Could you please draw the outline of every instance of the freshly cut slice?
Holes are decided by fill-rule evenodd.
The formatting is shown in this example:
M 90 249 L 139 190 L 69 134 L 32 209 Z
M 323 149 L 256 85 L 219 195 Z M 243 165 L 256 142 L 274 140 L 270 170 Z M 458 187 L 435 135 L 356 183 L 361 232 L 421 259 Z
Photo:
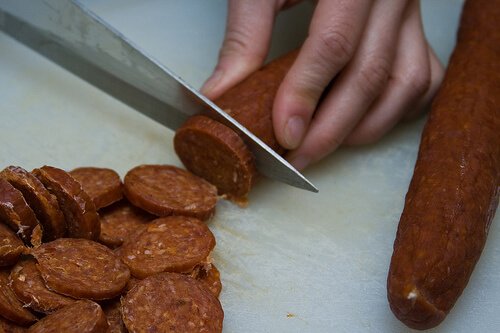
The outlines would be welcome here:
M 21 240 L 17 237 L 11 229 L 4 224 L 0 223 L 0 267 L 4 266 L 8 266 L 12 265 L 16 263 L 19 257 L 26 249 L 24 245 Z
M 32 257 L 21 261 L 13 268 L 10 274 L 10 285 L 17 298 L 21 301 L 28 307 L 38 312 L 46 313 L 50 313 L 69 304 L 74 303 L 75 299 L 62 295 L 48 289 L 36 265 L 36 261 Z
M 200 332 L 213 333 L 222 332 L 224 314 L 219 300 L 207 289 L 202 286 L 200 282 L 186 275 L 173 273 L 162 273 L 147 278 L 139 282 L 122 300 L 122 311 L 123 319 L 127 328 L 131 332 L 151 332 L 196 333 Z
M 90 197 L 93 201 L 97 210 L 110 205 L 122 199 L 123 195 L 121 178 L 114 170 L 106 168 L 88 167 L 80 167 L 69 172 L 69 174 L 81 184 L 84 190 Z
M 115 248 L 121 246 L 125 240 L 133 234 L 139 229 L 145 226 L 147 222 L 151 221 L 157 217 L 148 213 L 143 210 L 132 205 L 127 200 L 123 200 L 103 209 L 99 213 L 101 225 L 101 232 L 99 237 L 99 241 L 111 248 Z
M 23 305 L 17 298 L 13 291 L 11 289 L 9 285 L 9 270 L 3 269 L 5 270 L 0 270 L 0 316 L 22 326 L 26 326 L 31 324 L 37 320 L 36 316 L 23 306 Z
M 217 186 L 218 193 L 236 201 L 244 201 L 252 186 L 257 176 L 254 158 L 252 154 L 238 134 L 228 127 L 208 117 L 198 115 L 192 117 L 180 128 L 176 132 L 174 139 L 175 150 L 185 167 L 190 171 Z
M 0 316 L 0 332 L 3 333 L 26 333 L 26 328 L 18 325 L 12 322 L 7 320 Z
M 110 299 L 119 295 L 126 285 L 130 277 L 129 269 L 113 252 L 104 245 L 85 239 L 62 238 L 43 244 L 37 248 L 33 249 L 32 253 L 38 263 L 38 268 L 46 285 L 55 292 L 75 298 L 86 298 L 96 300 Z
M 160 216 L 179 215 L 190 216 L 205 220 L 209 218 L 214 214 L 217 201 L 217 188 L 203 179 L 187 171 L 174 166 L 166 165 L 140 165 L 130 170 L 126 175 L 124 179 L 124 188 L 127 199 L 133 204 L 155 215 Z
M 108 324 L 104 313 L 99 304 L 89 300 L 79 300 L 45 317 L 31 327 L 28 332 L 33 333 L 57 333 L 61 332 L 68 333 L 106 333 L 108 328 Z
M 17 166 L 9 166 L 0 173 L 0 177 L 5 179 L 14 187 L 21 192 L 28 205 L 31 207 L 43 228 L 43 241 L 50 241 L 59 238 L 64 237 L 66 230 L 66 226 L 63 214 L 56 199 L 43 185 L 38 179 L 29 172 L 22 168 Z
M 45 166 L 31 171 L 56 198 L 66 220 L 68 236 L 75 238 L 84 238 L 94 240 L 98 239 L 100 231 L 100 225 L 95 205 L 79 183 L 65 171 L 61 169 L 49 166 Z
M 39 225 L 39 223 L 34 213 L 25 200 L 21 192 L 14 188 L 7 180 L 0 178 L 0 223 L 3 222 L 10 226 L 16 233 L 19 236 L 23 239 L 26 244 L 31 244 L 31 236 L 34 228 Z
M 193 268 L 207 257 L 215 246 L 215 238 L 205 223 L 195 218 L 180 216 L 171 216 L 173 217 L 160 218 L 153 221 L 147 225 L 144 229 L 125 241 L 120 250 L 120 254 L 123 261 L 130 269 L 132 275 L 138 278 L 143 278 L 157 273 L 166 271 L 175 272 L 191 272 Z

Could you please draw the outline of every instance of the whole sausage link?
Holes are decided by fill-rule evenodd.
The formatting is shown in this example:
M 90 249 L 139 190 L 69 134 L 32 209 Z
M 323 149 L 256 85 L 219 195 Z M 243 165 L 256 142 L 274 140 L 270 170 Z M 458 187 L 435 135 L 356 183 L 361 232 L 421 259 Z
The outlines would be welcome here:
M 500 179 L 500 31 L 497 20 L 500 15 L 500 2 L 487 0 L 467 0 L 463 10 L 456 47 L 451 58 L 443 83 L 433 103 L 431 112 L 423 133 L 419 153 L 397 232 L 388 278 L 388 297 L 391 309 L 398 319 L 410 327 L 418 329 L 427 329 L 438 325 L 449 312 L 464 289 L 485 244 L 489 227 L 498 203 Z

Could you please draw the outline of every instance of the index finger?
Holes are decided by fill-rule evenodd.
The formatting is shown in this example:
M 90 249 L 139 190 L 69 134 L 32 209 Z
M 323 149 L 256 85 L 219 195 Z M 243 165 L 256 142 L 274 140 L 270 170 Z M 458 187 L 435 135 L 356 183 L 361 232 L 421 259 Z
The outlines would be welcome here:
M 273 109 L 273 125 L 277 139 L 282 146 L 289 149 L 297 148 L 300 143 L 310 121 L 312 115 L 325 88 L 350 60 L 356 49 L 366 24 L 373 1 L 365 0 L 324 0 L 318 2 L 310 25 L 309 34 L 302 47 L 298 57 L 283 81 L 276 96 Z

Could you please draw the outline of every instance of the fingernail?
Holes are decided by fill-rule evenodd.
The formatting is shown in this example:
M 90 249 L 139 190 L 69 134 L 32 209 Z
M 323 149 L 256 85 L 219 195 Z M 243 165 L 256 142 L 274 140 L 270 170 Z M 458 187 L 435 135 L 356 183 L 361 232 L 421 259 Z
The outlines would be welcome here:
M 285 140 L 288 149 L 294 149 L 298 147 L 301 141 L 304 134 L 305 128 L 304 122 L 301 117 L 297 116 L 292 116 L 287 122 L 284 130 Z
M 299 171 L 304 169 L 309 165 L 311 161 L 309 157 L 305 155 L 300 155 L 290 158 L 289 163 L 293 165 Z
M 200 93 L 201 92 L 205 95 L 207 95 L 211 93 L 221 80 L 223 76 L 223 70 L 218 69 L 208 78 L 200 89 Z

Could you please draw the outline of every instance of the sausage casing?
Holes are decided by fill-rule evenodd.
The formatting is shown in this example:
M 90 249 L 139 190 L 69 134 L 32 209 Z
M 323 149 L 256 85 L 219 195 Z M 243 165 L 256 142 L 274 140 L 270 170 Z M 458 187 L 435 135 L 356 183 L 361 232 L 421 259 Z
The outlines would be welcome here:
M 500 2 L 487 0 L 468 0 L 464 5 L 456 47 L 452 56 L 442 85 L 433 103 L 431 112 L 423 133 L 417 161 L 398 228 L 388 278 L 388 298 L 392 310 L 399 319 L 411 328 L 426 329 L 437 325 L 442 321 L 453 306 L 465 287 L 485 244 L 489 227 L 498 203 L 500 179 L 500 27 L 497 20 L 500 15 Z

